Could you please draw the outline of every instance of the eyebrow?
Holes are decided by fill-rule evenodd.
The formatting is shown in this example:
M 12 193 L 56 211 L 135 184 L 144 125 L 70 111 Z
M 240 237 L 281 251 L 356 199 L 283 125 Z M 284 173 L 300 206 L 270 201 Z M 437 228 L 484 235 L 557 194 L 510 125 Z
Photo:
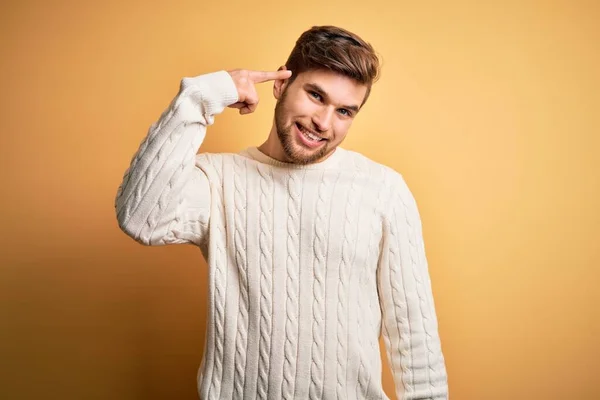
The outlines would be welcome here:
M 309 89 L 314 91 L 318 93 L 326 99 L 330 99 L 328 95 L 323 88 L 321 88 L 318 84 L 312 83 L 308 83 L 304 85 L 304 89 Z M 341 107 L 352 111 L 356 113 L 360 110 L 359 106 L 353 105 L 344 105 Z

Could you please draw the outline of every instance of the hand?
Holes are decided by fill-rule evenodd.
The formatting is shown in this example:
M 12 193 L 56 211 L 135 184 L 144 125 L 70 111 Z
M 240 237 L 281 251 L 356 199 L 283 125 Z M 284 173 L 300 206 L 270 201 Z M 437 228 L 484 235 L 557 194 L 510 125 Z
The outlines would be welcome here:
M 227 71 L 232 77 L 238 92 L 238 102 L 230 105 L 228 107 L 239 109 L 239 114 L 248 114 L 254 112 L 258 104 L 259 100 L 254 84 L 275 80 L 288 79 L 292 74 L 290 70 L 268 71 L 258 71 L 237 69 L 235 70 Z

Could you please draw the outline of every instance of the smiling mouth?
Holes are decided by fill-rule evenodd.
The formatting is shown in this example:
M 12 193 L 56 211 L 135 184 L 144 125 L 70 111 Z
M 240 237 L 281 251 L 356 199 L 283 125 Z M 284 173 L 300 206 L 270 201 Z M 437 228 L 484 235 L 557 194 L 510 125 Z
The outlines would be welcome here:
M 307 139 L 312 141 L 315 142 L 325 141 L 327 139 L 323 138 L 322 138 L 308 130 L 303 126 L 300 124 L 296 122 L 297 127 Z

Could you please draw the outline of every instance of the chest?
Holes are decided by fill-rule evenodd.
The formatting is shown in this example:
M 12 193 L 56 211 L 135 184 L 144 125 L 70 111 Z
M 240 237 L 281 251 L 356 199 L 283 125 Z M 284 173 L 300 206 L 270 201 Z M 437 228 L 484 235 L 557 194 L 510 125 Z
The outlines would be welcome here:
M 386 188 L 364 174 L 353 174 L 342 171 L 312 171 L 280 172 L 270 169 L 251 174 L 233 170 L 223 176 L 222 197 L 224 219 L 229 245 L 237 251 L 244 251 L 252 256 L 254 249 L 270 251 L 279 257 L 290 258 L 301 264 L 325 263 L 330 268 L 337 268 L 350 273 L 359 269 L 375 267 L 382 235 L 383 215 Z

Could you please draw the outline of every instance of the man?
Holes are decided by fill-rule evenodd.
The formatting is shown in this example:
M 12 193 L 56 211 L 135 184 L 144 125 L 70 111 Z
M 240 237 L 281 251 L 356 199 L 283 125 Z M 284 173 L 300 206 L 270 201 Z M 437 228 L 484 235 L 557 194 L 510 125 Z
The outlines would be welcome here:
M 127 170 L 115 199 L 119 227 L 142 245 L 189 243 L 199 246 L 209 265 L 209 315 L 204 353 L 198 376 L 200 399 L 387 399 L 381 384 L 379 337 L 383 333 L 398 399 L 447 399 L 447 377 L 424 248 L 420 219 L 415 200 L 400 174 L 359 154 L 339 147 L 368 96 L 380 66 L 372 47 L 350 31 L 331 26 L 311 28 L 300 36 L 287 62 L 276 73 L 243 70 L 221 71 L 182 79 L 179 92 L 157 122 L 153 124 Z M 241 115 L 255 112 L 258 102 L 254 84 L 274 80 L 273 93 L 277 101 L 273 125 L 265 143 L 236 154 L 197 153 L 215 116 L 227 107 L 238 108 Z

